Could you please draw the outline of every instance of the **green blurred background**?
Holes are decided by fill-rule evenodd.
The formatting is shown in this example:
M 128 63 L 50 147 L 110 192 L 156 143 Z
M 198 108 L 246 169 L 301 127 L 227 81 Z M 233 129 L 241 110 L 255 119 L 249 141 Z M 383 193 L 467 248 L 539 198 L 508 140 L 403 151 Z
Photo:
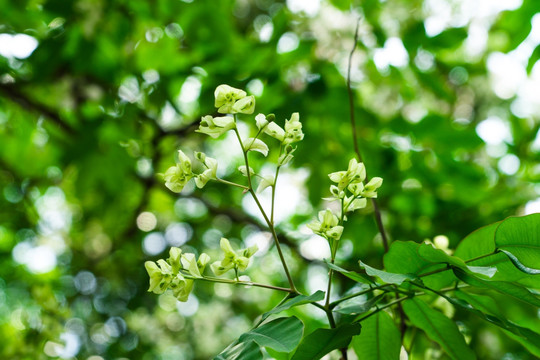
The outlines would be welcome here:
M 220 176 L 241 181 L 234 171 L 243 159 L 233 137 L 215 142 L 194 131 L 201 116 L 214 113 L 213 90 L 222 83 L 245 89 L 257 98 L 256 112 L 276 113 L 278 124 L 298 110 L 307 135 L 278 183 L 277 216 L 286 254 L 301 290 L 307 293 L 326 286 L 326 269 L 322 260 L 329 253 L 325 241 L 312 236 L 305 226 L 322 206 L 320 198 L 328 195 L 328 173 L 344 169 L 353 154 L 346 85 L 347 58 L 353 46 L 355 25 L 360 16 L 359 42 L 352 63 L 352 76 L 361 149 L 370 175 L 385 178 L 378 199 L 390 239 L 420 241 L 444 235 L 453 247 L 472 230 L 511 215 L 540 211 L 540 46 L 540 6 L 536 0 L 493 1 L 439 0 L 289 0 L 155 0 L 0 0 L 0 359 L 208 359 L 249 328 L 255 318 L 280 300 L 280 296 L 263 289 L 230 288 L 225 285 L 198 284 L 188 303 L 178 303 L 171 294 L 155 295 L 147 292 L 148 280 L 143 261 L 166 257 L 170 245 L 219 257 L 219 237 L 226 236 L 237 246 L 258 244 L 261 249 L 248 273 L 256 281 L 278 285 L 287 283 L 267 232 L 252 206 L 239 191 L 212 182 L 203 192 L 187 187 L 180 196 L 169 192 L 155 175 L 175 163 L 176 149 L 204 151 L 220 160 Z M 337 263 L 356 270 L 358 259 L 380 267 L 383 249 L 370 206 L 349 220 Z M 459 312 L 456 316 L 479 356 L 484 359 L 528 359 L 522 347 L 493 327 Z M 445 358 L 421 334 L 411 358 Z M 326 322 L 315 308 L 300 308 L 294 313 L 303 318 L 309 330 Z M 536 314 L 513 303 L 499 303 L 510 318 L 524 318 L 534 322 Z M 335 290 L 344 291 L 353 285 L 342 278 Z

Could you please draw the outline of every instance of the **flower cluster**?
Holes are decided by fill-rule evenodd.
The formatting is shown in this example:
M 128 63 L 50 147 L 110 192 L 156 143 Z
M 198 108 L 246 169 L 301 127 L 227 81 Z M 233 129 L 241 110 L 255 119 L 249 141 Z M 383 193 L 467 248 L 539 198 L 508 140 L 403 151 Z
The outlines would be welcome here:
M 248 267 L 251 257 L 258 249 L 257 245 L 254 245 L 248 248 L 234 251 L 228 239 L 224 238 L 221 238 L 220 245 L 221 248 L 224 253 L 224 257 L 221 261 L 217 261 L 211 264 L 211 268 L 215 275 L 219 276 L 223 274 L 232 269 L 234 269 L 236 274 L 239 271 L 244 271 Z
M 307 225 L 314 233 L 323 237 L 327 239 L 340 240 L 344 227 L 339 225 L 339 220 L 337 216 L 333 214 L 330 209 L 328 209 L 319 212 L 318 217 L 319 221 L 315 220 L 311 223 Z
M 367 198 L 373 198 L 377 197 L 377 189 L 382 185 L 383 179 L 379 177 L 374 177 L 365 186 L 366 172 L 364 164 L 358 162 L 354 158 L 349 161 L 348 169 L 344 171 L 340 171 L 329 174 L 329 179 L 338 185 L 330 185 L 330 191 L 333 197 L 326 200 L 339 200 L 341 203 L 341 215 L 342 222 L 346 220 L 345 213 L 354 211 L 358 209 L 365 208 L 367 204 Z M 314 233 L 323 237 L 329 240 L 340 240 L 343 231 L 343 227 L 340 223 L 338 216 L 333 213 L 329 208 L 327 210 L 319 212 L 318 220 L 311 222 L 308 226 Z
M 194 286 L 194 278 L 202 278 L 202 274 L 210 259 L 209 255 L 202 253 L 197 261 L 195 254 L 189 253 L 182 254 L 182 249 L 174 247 L 170 249 L 168 261 L 161 259 L 156 262 L 150 261 L 145 262 L 145 266 L 150 278 L 150 285 L 148 291 L 158 294 L 162 294 L 168 289 L 172 289 L 174 295 L 178 300 L 183 302 L 187 301 L 188 297 Z
M 218 108 L 217 112 L 224 114 L 233 114 L 237 113 L 252 114 L 255 106 L 255 100 L 254 96 L 247 96 L 246 92 L 242 90 L 234 88 L 228 85 L 219 85 L 214 92 L 215 100 L 215 107 Z
M 202 173 L 197 174 L 192 171 L 192 164 L 190 159 L 182 150 L 178 150 L 179 158 L 179 163 L 169 168 L 163 175 L 165 182 L 165 186 L 174 192 L 179 193 L 192 178 L 195 178 L 195 183 L 198 188 L 203 188 L 210 179 L 217 179 L 217 160 L 211 158 L 200 152 L 195 152 L 195 158 L 201 162 L 206 169 Z
M 172 247 L 169 252 L 169 258 L 166 260 L 161 259 L 156 262 L 150 261 L 145 261 L 145 266 L 150 278 L 150 285 L 148 291 L 158 294 L 164 293 L 167 289 L 171 289 L 175 297 L 180 301 L 185 302 L 193 289 L 195 279 L 199 279 L 204 278 L 203 273 L 207 264 L 210 262 L 210 258 L 207 254 L 202 253 L 197 261 L 195 254 L 191 253 L 182 253 L 181 249 L 176 247 Z M 227 239 L 222 238 L 220 243 L 224 256 L 223 260 L 214 262 L 210 267 L 217 277 L 234 268 L 236 276 L 240 270 L 244 272 L 249 265 L 250 259 L 258 249 L 256 245 L 235 252 Z
M 377 189 L 382 185 L 383 179 L 379 177 L 374 177 L 364 186 L 364 182 L 366 178 L 366 172 L 364 164 L 358 162 L 354 158 L 349 161 L 348 169 L 344 171 L 340 171 L 329 174 L 330 181 L 337 183 L 337 185 L 330 185 L 330 191 L 335 199 L 342 199 L 344 206 L 343 212 L 348 212 L 363 208 L 367 205 L 367 198 L 377 198 Z M 347 196 L 347 189 L 350 194 L 350 196 Z
M 194 172 L 192 161 L 182 150 L 178 150 L 178 163 L 171 167 L 162 175 L 167 188 L 176 193 L 181 192 L 188 182 L 193 179 L 198 188 L 202 188 L 211 180 L 217 181 L 242 188 L 255 196 L 254 179 L 258 179 L 257 193 L 268 187 L 274 187 L 279 169 L 274 176 L 262 176 L 248 165 L 248 152 L 254 151 L 268 157 L 270 149 L 266 143 L 258 137 L 264 134 L 279 141 L 278 168 L 290 162 L 296 149 L 295 144 L 303 139 L 302 124 L 298 113 L 293 113 L 290 119 L 286 119 L 283 127 L 277 124 L 273 114 L 266 115 L 260 114 L 256 115 L 254 124 L 256 127 L 254 136 L 242 139 L 237 127 L 237 114 L 253 114 L 255 107 L 255 97 L 247 95 L 245 91 L 226 85 L 219 85 L 214 92 L 217 112 L 225 115 L 216 117 L 209 115 L 203 116 L 197 131 L 213 138 L 218 138 L 230 130 L 236 133 L 245 158 L 245 164 L 237 169 L 247 178 L 247 185 L 234 183 L 217 177 L 218 161 L 200 152 L 194 152 L 194 158 L 204 166 L 203 172 Z M 179 301 L 186 301 L 193 288 L 195 279 L 203 278 L 203 272 L 210 259 L 204 252 L 197 261 L 194 254 L 183 254 L 179 248 L 171 248 L 169 260 L 149 261 L 145 263 L 150 279 L 150 291 L 160 294 L 170 288 Z M 254 253 L 258 250 L 257 245 L 235 251 L 227 239 L 221 238 L 220 246 L 224 254 L 222 260 L 213 262 L 210 267 L 217 277 L 233 270 L 238 282 L 238 272 L 246 270 Z M 339 238 L 343 228 L 325 215 L 321 217 L 320 232 L 331 238 Z M 211 281 L 219 281 L 215 278 L 205 278 Z

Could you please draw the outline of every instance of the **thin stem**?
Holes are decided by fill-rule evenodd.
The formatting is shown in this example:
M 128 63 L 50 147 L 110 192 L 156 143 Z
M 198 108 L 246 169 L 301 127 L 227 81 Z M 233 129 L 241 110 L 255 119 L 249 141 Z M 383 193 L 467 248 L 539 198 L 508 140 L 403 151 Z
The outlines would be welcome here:
M 487 254 L 482 255 L 465 261 L 465 263 L 474 262 L 474 261 L 494 255 L 498 254 L 498 252 L 496 249 L 494 252 Z
M 232 182 L 222 179 L 218 178 L 215 180 L 221 183 L 237 187 L 241 188 L 245 190 L 249 190 L 250 189 L 246 186 Z
M 366 294 L 375 290 L 382 290 L 386 287 L 390 287 L 392 285 L 390 284 L 385 284 L 383 285 L 372 287 L 369 289 L 363 290 L 359 292 L 355 293 L 349 295 L 339 299 L 329 304 L 329 308 L 332 309 L 338 305 L 339 304 L 347 300 Z
M 208 282 L 221 283 L 244 286 L 251 286 L 265 288 L 280 291 L 291 293 L 295 292 L 288 288 L 279 287 L 271 285 L 264 284 L 248 281 L 250 282 L 225 279 L 209 277 L 196 277 L 185 274 L 182 274 L 183 277 L 187 279 L 199 280 Z
M 360 18 L 359 17 L 356 27 L 354 40 L 354 44 L 349 55 L 347 75 L 347 88 L 349 104 L 350 121 L 351 125 L 353 141 L 353 145 L 355 153 L 359 162 L 363 162 L 363 158 L 358 144 L 358 140 L 355 117 L 354 106 L 354 98 L 351 83 L 351 73 L 352 59 L 358 43 L 358 34 L 360 22 Z M 372 197 L 372 201 L 376 223 L 382 238 L 383 246 L 386 253 L 389 249 L 389 243 L 382 219 L 381 213 L 376 199 Z
M 372 312 L 362 317 L 355 321 L 356 322 L 360 322 L 385 309 L 394 305 L 398 304 L 407 299 L 411 297 L 409 296 L 406 296 L 399 298 L 378 308 Z
M 272 187 L 271 204 L 271 213 L 270 220 L 272 224 L 274 224 L 275 196 L 276 187 L 277 183 L 277 180 L 281 166 L 282 165 L 278 165 L 276 169 L 274 180 Z M 279 157 L 281 157 L 281 156 L 283 149 L 283 144 L 280 145 Z
M 249 162 L 248 158 L 247 153 L 244 148 L 240 135 L 237 128 L 233 128 L 236 134 L 241 147 L 244 158 L 245 163 L 247 170 L 248 186 L 248 190 L 251 194 L 273 235 L 275 245 L 277 250 L 285 272 L 289 283 L 291 292 L 298 293 L 294 285 L 294 282 L 290 274 L 282 251 L 279 242 L 275 229 L 273 222 L 269 219 L 253 188 L 251 179 L 251 175 L 249 169 Z
M 438 269 L 425 273 L 418 275 L 418 277 L 423 277 L 435 274 L 446 271 L 451 269 L 451 267 L 447 264 L 448 265 L 444 268 Z M 484 258 L 495 255 L 497 254 L 497 250 L 493 252 L 488 254 L 481 255 L 477 257 L 464 261 L 465 263 L 469 263 Z
M 418 277 L 423 277 L 428 276 L 439 273 L 445 271 L 449 270 L 450 268 L 448 264 L 447 263 L 446 267 L 439 269 L 438 269 L 421 274 L 418 275 Z
M 330 303 L 331 287 L 334 270 L 330 268 L 329 273 L 329 277 L 327 291 L 326 295 L 325 308 L 329 308 Z M 339 244 L 339 240 L 337 240 L 333 239 L 331 245 L 331 264 L 334 264 L 338 246 Z M 343 226 L 344 220 L 344 198 L 340 199 L 341 209 L 339 225 Z
M 283 303 L 289 299 L 290 299 L 293 294 L 294 293 L 288 293 L 279 303 L 275 305 L 272 309 L 274 309 L 279 306 L 283 304 Z M 261 318 L 255 325 L 252 329 L 254 329 L 258 327 L 264 320 L 264 319 L 261 315 Z

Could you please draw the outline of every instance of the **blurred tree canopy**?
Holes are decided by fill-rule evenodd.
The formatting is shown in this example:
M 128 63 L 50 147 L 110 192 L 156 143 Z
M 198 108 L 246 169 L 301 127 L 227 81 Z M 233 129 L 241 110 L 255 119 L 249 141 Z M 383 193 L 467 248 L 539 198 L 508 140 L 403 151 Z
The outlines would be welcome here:
M 385 178 L 378 197 L 389 239 L 420 241 L 446 235 L 453 249 L 471 231 L 511 215 L 534 211 L 540 195 L 540 62 L 540 8 L 537 1 L 337 0 L 304 1 L 242 0 L 129 0 L 0 0 L 0 357 L 4 359 L 208 359 L 249 328 L 256 316 L 274 306 L 281 298 L 263 289 L 230 288 L 222 284 L 198 284 L 188 303 L 178 303 L 170 293 L 158 297 L 147 292 L 148 278 L 142 263 L 165 255 L 170 245 L 218 254 L 220 237 L 226 236 L 237 246 L 257 243 L 262 250 L 249 274 L 253 279 L 280 285 L 285 280 L 267 231 L 241 193 L 213 182 L 202 195 L 189 187 L 179 196 L 167 191 L 157 175 L 174 163 L 177 148 L 204 151 L 231 164 L 219 169 L 223 177 L 232 176 L 242 157 L 232 142 L 212 143 L 195 131 L 202 115 L 213 113 L 213 92 L 218 84 L 231 84 L 256 96 L 258 113 L 275 113 L 279 121 L 299 111 L 306 136 L 282 178 L 277 200 L 278 226 L 294 276 L 304 280 L 304 291 L 312 292 L 324 286 L 326 248 L 305 231 L 305 225 L 323 205 L 320 198 L 327 195 L 328 173 L 344 168 L 353 154 L 346 81 L 348 56 L 354 44 L 355 25 L 360 18 L 358 45 L 352 59 L 351 76 L 360 145 L 369 175 Z M 356 268 L 358 259 L 379 266 L 384 251 L 370 206 L 351 219 L 340 257 L 343 267 Z M 481 359 L 531 358 L 518 342 L 506 338 L 499 329 L 461 312 L 456 316 Z M 537 311 L 500 298 L 501 310 L 540 332 Z M 420 343 L 409 356 L 414 359 L 445 357 L 430 348 L 429 339 L 419 333 Z M 290 311 L 300 317 L 311 308 Z M 350 287 L 343 277 L 343 289 Z

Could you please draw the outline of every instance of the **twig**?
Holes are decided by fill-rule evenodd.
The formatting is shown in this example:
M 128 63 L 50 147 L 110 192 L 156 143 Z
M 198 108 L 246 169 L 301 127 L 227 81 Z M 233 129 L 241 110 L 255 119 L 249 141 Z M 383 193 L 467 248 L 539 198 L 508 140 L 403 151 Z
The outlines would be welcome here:
M 347 88 L 349 104 L 350 120 L 352 131 L 353 145 L 358 161 L 363 163 L 363 158 L 358 144 L 358 140 L 355 117 L 354 106 L 354 98 L 351 85 L 351 75 L 352 59 L 358 43 L 358 36 L 360 21 L 359 17 L 356 27 L 353 47 L 349 55 L 347 75 Z M 373 204 L 375 217 L 378 229 L 381 234 L 383 245 L 386 253 L 389 250 L 389 243 L 382 219 L 380 210 L 376 198 L 371 198 Z
M 22 108 L 42 114 L 48 118 L 61 129 L 65 132 L 70 135 L 75 135 L 76 131 L 71 125 L 62 120 L 59 114 L 55 111 L 42 104 L 38 103 L 21 92 L 14 86 L 4 84 L 0 84 L 0 92 L 4 94 L 8 98 L 12 101 L 20 105 Z

